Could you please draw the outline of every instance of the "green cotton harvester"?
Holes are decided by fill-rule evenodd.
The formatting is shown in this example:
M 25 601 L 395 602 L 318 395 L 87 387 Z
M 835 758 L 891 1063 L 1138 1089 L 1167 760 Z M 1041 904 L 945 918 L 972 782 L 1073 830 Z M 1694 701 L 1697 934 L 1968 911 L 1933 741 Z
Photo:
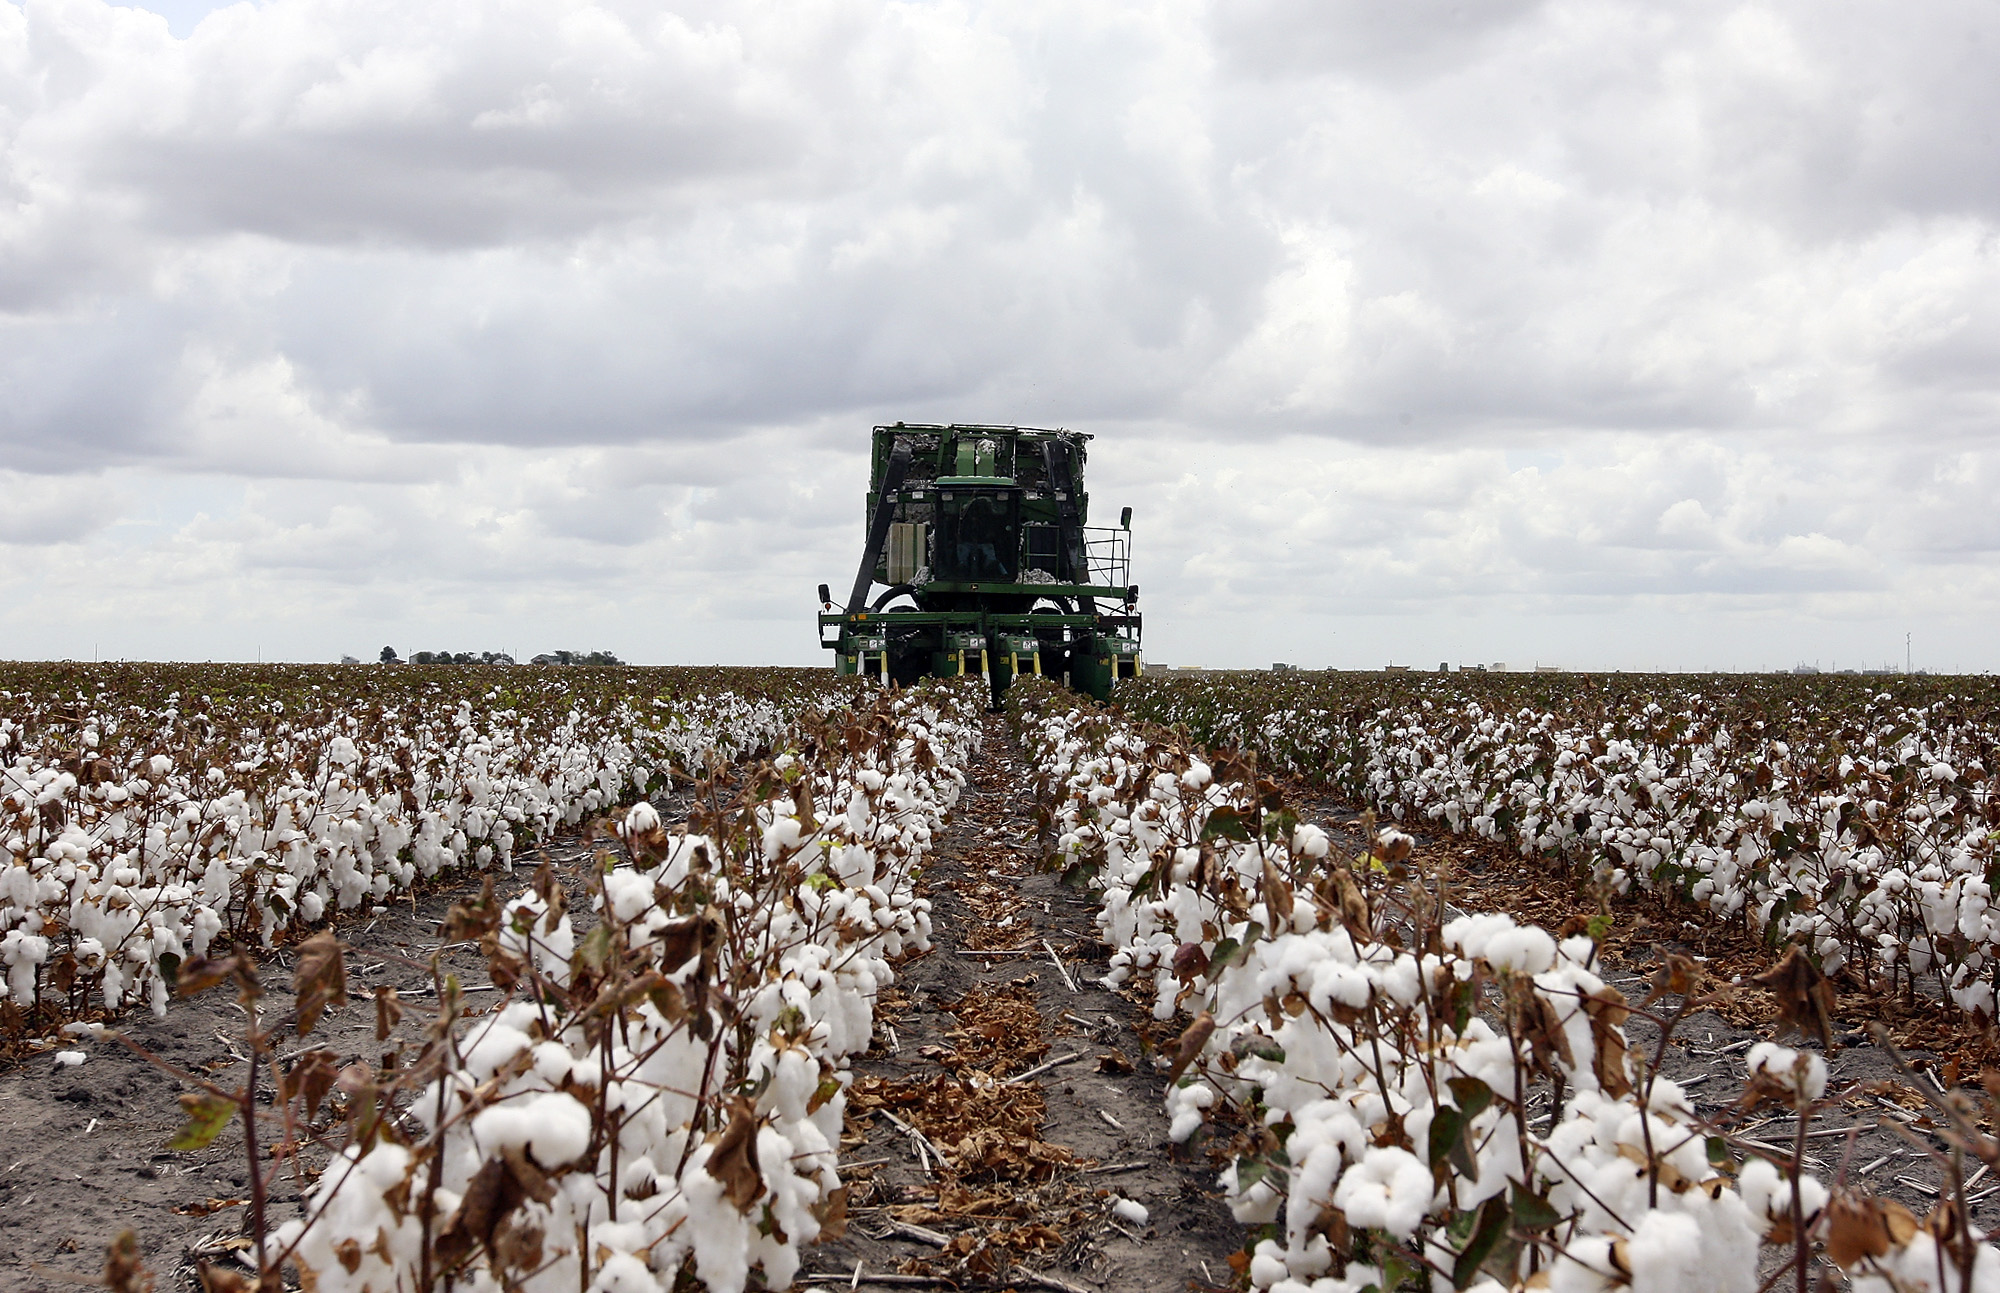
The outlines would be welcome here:
M 1142 668 L 1138 586 L 1130 582 L 1130 507 L 1115 528 L 1089 528 L 1084 472 L 1088 435 L 1072 431 L 980 425 L 898 425 L 874 427 L 866 545 L 845 606 L 835 606 L 826 584 L 819 585 L 821 645 L 835 652 L 838 670 L 908 685 L 921 677 L 978 674 L 990 680 L 996 700 L 1016 675 L 1046 675 L 1102 700 L 1116 679 L 1137 676 Z

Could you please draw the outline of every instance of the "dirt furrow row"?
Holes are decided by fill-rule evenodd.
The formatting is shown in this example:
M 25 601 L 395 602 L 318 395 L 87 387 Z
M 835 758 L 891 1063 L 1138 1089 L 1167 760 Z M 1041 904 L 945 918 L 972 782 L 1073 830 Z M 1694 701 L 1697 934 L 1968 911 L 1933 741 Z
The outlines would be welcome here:
M 857 1063 L 842 1159 L 849 1189 L 847 1234 L 814 1250 L 798 1289 L 846 1287 L 884 1275 L 990 1287 L 1151 1291 L 1231 1283 L 1228 1255 L 1241 1247 L 1242 1231 L 1214 1196 L 1212 1166 L 1177 1153 L 1168 1142 L 1162 1082 L 1139 1030 L 1145 1021 L 1130 1002 L 1096 983 L 1106 967 L 1087 898 L 1040 871 L 1030 774 L 1001 718 L 989 715 L 982 754 L 923 884 L 934 904 L 934 950 L 906 963 L 879 1010 L 875 1047 Z

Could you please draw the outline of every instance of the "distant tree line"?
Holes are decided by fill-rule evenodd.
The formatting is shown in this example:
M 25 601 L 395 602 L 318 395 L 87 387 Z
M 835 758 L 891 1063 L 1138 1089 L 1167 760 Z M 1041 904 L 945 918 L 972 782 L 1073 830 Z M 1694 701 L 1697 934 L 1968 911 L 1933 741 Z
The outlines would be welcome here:
M 409 658 L 409 664 L 478 664 L 508 666 L 516 665 L 517 661 L 509 653 L 488 651 L 482 652 L 418 651 Z M 602 650 L 584 651 L 558 650 L 554 652 L 535 655 L 529 663 L 539 665 L 621 665 L 625 663 L 612 652 Z M 404 663 L 394 646 L 384 646 L 378 657 L 382 664 Z

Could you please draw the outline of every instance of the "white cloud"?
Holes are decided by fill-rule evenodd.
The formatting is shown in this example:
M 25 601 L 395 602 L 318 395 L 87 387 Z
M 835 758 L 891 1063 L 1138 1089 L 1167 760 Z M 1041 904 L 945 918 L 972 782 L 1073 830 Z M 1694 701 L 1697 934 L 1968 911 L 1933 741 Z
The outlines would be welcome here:
M 845 580 L 859 543 L 864 433 L 873 420 L 1010 420 L 1097 430 L 1098 498 L 1134 504 L 1156 654 L 1228 660 L 1248 642 L 1365 665 L 1390 652 L 1612 664 L 1785 664 L 1826 640 L 1919 624 L 1956 668 L 1991 665 L 2000 258 L 1999 104 L 1983 7 L 1565 0 L 1086 5 L 448 0 L 272 0 L 162 18 L 89 0 L 0 2 L 0 447 L 0 535 L 14 655 L 69 651 L 113 635 L 117 654 L 242 654 L 245 635 L 287 633 L 298 655 L 357 650 L 348 630 L 478 646 L 562 627 L 639 659 L 811 659 L 810 586 Z

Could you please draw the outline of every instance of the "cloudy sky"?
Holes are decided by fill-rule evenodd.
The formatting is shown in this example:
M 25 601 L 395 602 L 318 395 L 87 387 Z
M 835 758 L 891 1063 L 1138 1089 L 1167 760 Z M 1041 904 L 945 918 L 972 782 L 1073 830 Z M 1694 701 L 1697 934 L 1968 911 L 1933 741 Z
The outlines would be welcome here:
M 1991 4 L 1614 0 L 1162 0 L 1158 3 L 584 2 L 577 0 L 0 1 L 0 657 L 324 659 L 379 650 L 607 647 L 636 662 L 816 663 L 813 585 L 850 581 L 861 539 L 867 427 L 900 418 L 1061 425 L 1092 432 L 1096 506 L 1132 505 L 1150 659 L 1212 665 L 1492 662 L 1624 669 L 1900 665 L 1974 671 L 2000 666 L 2000 32 Z

